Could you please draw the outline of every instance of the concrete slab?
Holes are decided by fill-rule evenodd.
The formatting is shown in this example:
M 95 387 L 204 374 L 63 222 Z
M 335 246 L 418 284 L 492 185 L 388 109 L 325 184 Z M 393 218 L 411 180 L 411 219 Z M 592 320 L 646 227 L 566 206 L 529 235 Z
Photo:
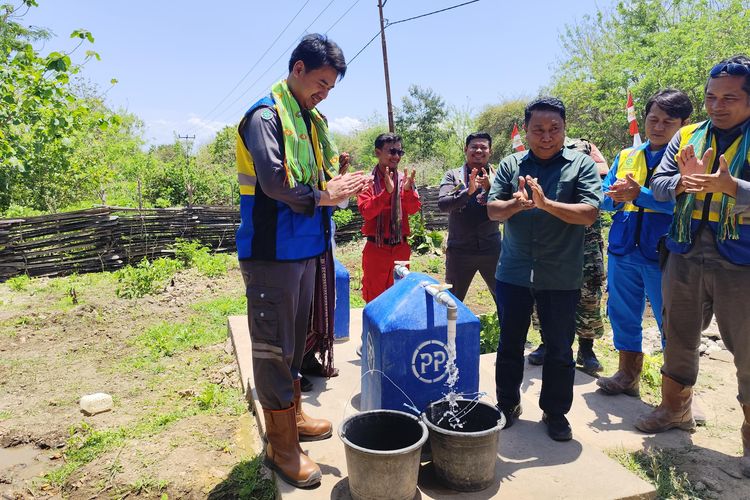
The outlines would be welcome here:
M 505 498 L 523 499 L 550 498 L 624 499 L 653 498 L 656 493 L 652 485 L 631 473 L 605 454 L 605 450 L 617 448 L 637 449 L 654 444 L 661 446 L 681 446 L 690 442 L 686 433 L 676 431 L 654 437 L 638 433 L 632 427 L 632 421 L 647 407 L 637 399 L 626 397 L 610 397 L 597 393 L 594 378 L 577 372 L 574 406 L 569 416 L 574 432 L 574 439 L 566 443 L 556 443 L 548 438 L 538 405 L 541 368 L 528 366 L 522 390 L 523 416 L 514 426 L 501 432 L 499 443 L 494 485 L 479 493 L 460 493 L 446 489 L 437 482 L 430 463 L 423 464 L 419 478 L 419 491 L 415 498 L 431 499 L 460 497 L 470 499 Z M 344 418 L 358 411 L 360 383 L 360 360 L 355 351 L 360 341 L 362 309 L 351 309 L 350 341 L 335 344 L 335 365 L 341 371 L 339 376 L 328 380 L 312 377 L 314 391 L 303 394 L 303 403 L 311 415 L 331 419 L 336 430 Z M 285 499 L 308 498 L 349 499 L 344 446 L 336 434 L 332 439 L 301 444 L 303 448 L 320 466 L 324 476 L 321 485 L 312 490 L 297 489 L 277 480 L 280 496 Z M 246 319 L 243 315 L 229 318 L 229 332 L 234 345 L 244 389 L 263 433 L 263 419 L 257 417 L 259 410 L 253 389 L 249 336 Z M 489 393 L 487 400 L 494 400 L 494 354 L 488 354 L 480 358 L 480 390 Z

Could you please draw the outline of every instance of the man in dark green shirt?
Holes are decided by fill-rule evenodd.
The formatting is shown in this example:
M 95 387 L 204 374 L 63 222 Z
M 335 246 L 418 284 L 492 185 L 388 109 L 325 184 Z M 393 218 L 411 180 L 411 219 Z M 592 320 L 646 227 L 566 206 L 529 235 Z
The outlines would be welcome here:
M 492 220 L 506 221 L 501 256 L 496 275 L 496 291 L 498 314 L 501 319 L 501 333 L 496 362 L 496 380 L 498 404 L 511 425 L 520 414 L 520 390 L 524 366 L 524 348 L 533 306 L 536 301 L 541 326 L 545 333 L 546 354 L 543 369 L 540 405 L 550 438 L 563 441 L 572 439 L 572 432 L 565 415 L 571 408 L 575 370 L 572 349 L 575 332 L 575 313 L 582 283 L 584 229 L 596 220 L 601 199 L 601 183 L 595 163 L 590 157 L 563 147 L 565 138 L 565 107 L 558 98 L 546 97 L 529 102 L 525 110 L 525 125 L 530 151 L 512 154 L 501 161 L 489 196 L 488 213 Z

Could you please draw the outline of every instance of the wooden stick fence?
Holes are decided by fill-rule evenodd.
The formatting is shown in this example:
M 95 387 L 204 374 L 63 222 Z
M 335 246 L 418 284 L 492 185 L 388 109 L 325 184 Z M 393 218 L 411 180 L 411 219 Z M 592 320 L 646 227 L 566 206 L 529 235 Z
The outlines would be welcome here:
M 218 252 L 235 252 L 235 234 L 240 221 L 238 209 L 229 207 L 199 207 L 168 209 L 140 209 L 113 207 L 102 207 L 85 210 L 18 219 L 0 219 L 0 283 L 16 275 L 43 276 L 60 276 L 75 273 L 110 271 L 140 262 L 144 257 L 150 259 L 174 255 L 170 247 L 177 239 L 196 240 Z M 429 229 L 447 228 L 447 216 L 437 211 L 437 188 L 420 188 L 425 226 Z M 350 206 L 355 215 L 352 221 L 336 230 L 336 242 L 348 241 L 359 236 L 363 221 L 355 206 Z

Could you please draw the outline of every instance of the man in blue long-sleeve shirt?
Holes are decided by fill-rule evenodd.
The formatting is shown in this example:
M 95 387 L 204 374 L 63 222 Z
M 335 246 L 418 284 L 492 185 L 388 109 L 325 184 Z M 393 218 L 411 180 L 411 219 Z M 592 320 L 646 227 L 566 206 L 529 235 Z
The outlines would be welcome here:
M 600 209 L 614 212 L 608 245 L 608 313 L 613 330 L 615 347 L 619 352 L 619 369 L 612 377 L 598 378 L 597 385 L 607 394 L 625 394 L 639 397 L 639 381 L 643 363 L 642 340 L 642 320 L 647 296 L 660 331 L 662 327 L 661 271 L 659 267 L 658 244 L 660 238 L 668 231 L 674 207 L 673 201 L 656 201 L 650 188 L 652 176 L 663 156 L 669 141 L 688 120 L 693 110 L 689 97 L 677 89 L 664 89 L 653 95 L 645 105 L 645 124 L 647 141 L 642 145 L 625 149 L 618 155 L 603 183 L 605 197 Z
M 692 430 L 695 424 L 691 410 L 692 390 L 698 376 L 700 335 L 707 309 L 716 316 L 722 340 L 733 355 L 737 372 L 738 396 L 744 415 L 742 430 L 743 454 L 741 465 L 743 474 L 750 477 L 750 326 L 750 317 L 747 313 L 747 286 L 750 281 L 750 58 L 740 55 L 722 61 L 711 69 L 705 90 L 705 107 L 710 120 L 682 128 L 670 143 L 652 181 L 653 197 L 659 201 L 675 200 L 675 208 L 667 242 L 669 251 L 662 282 L 666 344 L 662 372 L 662 402 L 657 408 L 636 420 L 635 427 L 644 432 L 660 432 L 673 428 Z

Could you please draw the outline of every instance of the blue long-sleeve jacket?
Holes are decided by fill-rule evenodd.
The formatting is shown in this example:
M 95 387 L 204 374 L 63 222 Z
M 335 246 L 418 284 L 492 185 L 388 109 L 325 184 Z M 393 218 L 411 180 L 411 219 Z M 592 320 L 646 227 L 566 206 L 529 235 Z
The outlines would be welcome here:
M 625 255 L 638 250 L 646 258 L 652 261 L 658 261 L 658 243 L 660 238 L 668 232 L 674 208 L 674 201 L 656 201 L 650 188 L 651 176 L 663 157 L 666 147 L 652 152 L 649 141 L 635 148 L 629 148 L 621 152 L 616 158 L 602 185 L 605 195 L 618 179 L 618 172 L 622 159 L 632 155 L 644 155 L 648 173 L 640 189 L 640 194 L 631 204 L 615 203 L 609 196 L 605 196 L 600 208 L 606 211 L 615 212 L 609 234 L 608 253 L 615 255 Z

